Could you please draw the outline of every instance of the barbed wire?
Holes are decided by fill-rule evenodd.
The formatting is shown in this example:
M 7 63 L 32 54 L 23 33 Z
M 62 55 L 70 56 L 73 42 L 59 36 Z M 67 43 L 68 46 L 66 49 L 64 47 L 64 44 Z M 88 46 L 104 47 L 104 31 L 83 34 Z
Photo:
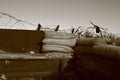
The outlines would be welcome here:
M 7 23 L 3 26 L 8 26 L 9 23 L 13 21 L 11 20 L 15 20 L 15 22 L 13 22 L 13 23 L 10 27 L 9 25 L 9 29 L 10 29 L 16 25 L 17 24 L 18 25 L 22 25 L 26 30 L 27 28 L 25 25 L 25 24 L 30 25 L 35 28 L 36 26 L 36 24 L 31 23 L 27 21 L 24 21 L 13 16 L 7 13 L 1 12 L 0 10 L 0 15 L 1 13 L 0 18 L 1 19 L 5 16 L 6 16 L 10 19 L 9 20 L 5 22 Z
M 0 15 L 1 13 L 0 18 L 1 19 L 5 16 L 7 16 L 9 20 L 7 21 L 6 21 L 5 25 L 3 25 L 1 26 L 9 27 L 10 30 L 12 28 L 17 26 L 14 25 L 20 26 L 18 27 L 26 29 L 28 28 L 25 26 L 29 25 L 33 27 L 35 30 L 38 25 L 36 24 L 34 24 L 30 22 L 19 19 L 7 13 L 1 12 L 0 10 Z M 44 30 L 54 30 L 54 28 L 49 27 L 51 26 L 54 26 L 52 25 L 51 25 L 48 27 L 45 27 L 46 25 L 41 25 L 41 28 Z M 10 26 L 9 24 L 12 22 L 12 24 Z M 58 25 L 54 25 L 55 27 Z M 15 20 L 14 21 L 14 22 L 11 21 Z M 1 24 L 0 23 L 0 25 L 1 25 Z M 47 25 L 47 26 L 48 26 L 48 25 Z
M 2 26 L 9 27 L 9 29 L 14 28 L 12 27 L 16 27 L 17 24 L 17 28 L 19 25 L 20 28 L 29 29 L 25 26 L 30 25 L 35 29 L 38 27 L 38 24 L 34 24 L 30 22 L 19 19 L 7 13 L 1 12 L 0 10 L 0 20 L 5 16 L 9 17 L 8 18 L 8 19 L 5 24 L 5 25 Z M 86 29 L 83 28 L 85 27 L 77 26 L 79 27 L 71 26 L 71 28 L 67 29 L 57 30 L 60 31 L 65 32 L 69 32 L 73 30 L 74 30 L 74 34 L 80 35 L 85 33 L 89 30 L 91 29 L 91 31 L 89 31 L 93 33 L 91 34 L 95 34 L 93 30 L 96 28 L 94 27 L 89 27 Z M 41 29 L 44 30 L 55 30 L 55 27 L 58 25 L 41 25 Z M 102 33 L 106 35 L 108 34 L 107 29 L 105 28 L 100 27 Z M 54 26 L 54 28 L 51 28 L 51 26 Z M 8 24 L 12 23 L 11 24 L 11 25 Z M 1 27 L 1 23 L 0 25 Z M 12 22 L 13 21 L 15 22 Z

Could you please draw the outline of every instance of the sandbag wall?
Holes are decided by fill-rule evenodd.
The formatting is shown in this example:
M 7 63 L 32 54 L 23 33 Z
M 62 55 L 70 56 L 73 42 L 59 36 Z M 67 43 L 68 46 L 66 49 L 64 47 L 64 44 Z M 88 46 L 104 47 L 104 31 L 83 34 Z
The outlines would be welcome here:
M 119 70 L 120 72 L 120 47 L 118 46 L 112 45 L 108 45 L 106 40 L 101 38 L 82 38 L 77 39 L 77 44 L 74 48 L 75 51 L 74 56 L 75 60 L 74 58 L 74 63 L 77 63 L 73 65 L 76 67 L 74 67 L 76 71 L 75 71 L 76 73 L 79 77 L 79 79 L 84 80 L 116 80 L 120 79 L 119 74 L 120 74 Z
M 70 54 L 74 52 L 75 51 L 71 48 L 74 47 L 76 44 L 76 39 L 74 34 L 62 32 L 50 31 L 45 31 L 44 40 L 43 38 L 42 44 L 43 42 L 42 50 L 41 51 L 45 53 L 53 52 L 60 53 L 66 53 L 66 54 L 70 53 Z

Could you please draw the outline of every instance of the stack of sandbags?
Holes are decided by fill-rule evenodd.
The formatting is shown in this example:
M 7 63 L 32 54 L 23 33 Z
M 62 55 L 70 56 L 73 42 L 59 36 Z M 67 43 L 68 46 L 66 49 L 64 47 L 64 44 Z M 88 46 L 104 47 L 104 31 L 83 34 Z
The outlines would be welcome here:
M 94 45 L 103 44 L 107 44 L 107 41 L 105 39 L 101 38 L 77 38 L 76 42 L 76 46 L 74 48 L 75 52 L 76 51 L 88 52 L 88 53 L 92 51 L 93 50 L 91 50 Z
M 43 41 L 42 52 L 59 52 L 68 53 L 72 53 L 75 51 L 71 48 L 74 47 L 76 44 L 76 39 L 74 34 L 62 32 L 50 31 L 45 31 L 45 35 L 43 40 L 42 43 Z
M 120 63 L 119 64 L 120 54 L 120 47 L 118 46 L 113 45 L 109 45 L 107 44 L 107 40 L 102 38 L 78 38 L 77 40 L 77 44 L 74 48 L 75 52 L 74 57 L 75 58 L 73 63 L 76 63 L 72 65 L 76 68 L 74 68 L 76 71 L 76 73 L 74 73 L 84 80 L 97 80 L 99 77 L 99 80 L 114 80 L 118 78 L 120 78 L 118 74 L 119 73 L 119 69 Z
M 120 47 L 115 45 L 107 45 L 103 44 L 105 45 L 101 44 L 103 45 L 95 45 L 92 49 L 93 53 L 97 55 L 103 56 L 111 58 L 120 59 Z
M 77 44 L 83 46 L 91 47 L 97 44 L 107 44 L 107 41 L 105 39 L 101 38 L 78 38 L 77 40 Z

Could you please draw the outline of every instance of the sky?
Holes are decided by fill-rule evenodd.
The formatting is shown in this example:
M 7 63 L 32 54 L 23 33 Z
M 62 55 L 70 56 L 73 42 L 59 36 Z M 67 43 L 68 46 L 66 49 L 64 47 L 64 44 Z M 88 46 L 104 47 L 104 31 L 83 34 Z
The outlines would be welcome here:
M 3 12 L 8 13 L 17 18 L 30 22 L 34 24 L 38 24 L 39 23 L 43 25 L 48 25 L 52 27 L 53 26 L 60 25 L 62 29 L 71 28 L 71 26 L 76 27 L 81 26 L 86 27 L 93 26 L 90 24 L 90 20 L 91 21 L 95 24 L 99 26 L 104 28 L 108 28 L 109 31 L 113 33 L 120 33 L 119 30 L 120 32 L 120 0 L 0 0 L 0 11 Z M 29 28 L 31 28 L 30 26 Z

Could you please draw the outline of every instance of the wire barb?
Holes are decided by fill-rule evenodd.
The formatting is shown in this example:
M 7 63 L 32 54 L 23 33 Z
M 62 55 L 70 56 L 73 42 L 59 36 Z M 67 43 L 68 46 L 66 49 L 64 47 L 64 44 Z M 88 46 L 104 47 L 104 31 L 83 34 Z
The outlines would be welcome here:
M 10 17 L 9 18 L 8 22 L 3 26 L 8 26 L 8 24 L 14 20 L 17 22 L 14 23 L 9 27 L 10 29 L 14 26 L 19 23 L 20 24 L 26 29 L 28 28 L 24 25 L 27 25 L 25 24 L 30 25 L 35 28 L 36 25 L 26 21 L 24 21 L 15 17 L 11 15 L 0 11 L 1 17 L 0 15 L 0 19 L 4 16 Z

